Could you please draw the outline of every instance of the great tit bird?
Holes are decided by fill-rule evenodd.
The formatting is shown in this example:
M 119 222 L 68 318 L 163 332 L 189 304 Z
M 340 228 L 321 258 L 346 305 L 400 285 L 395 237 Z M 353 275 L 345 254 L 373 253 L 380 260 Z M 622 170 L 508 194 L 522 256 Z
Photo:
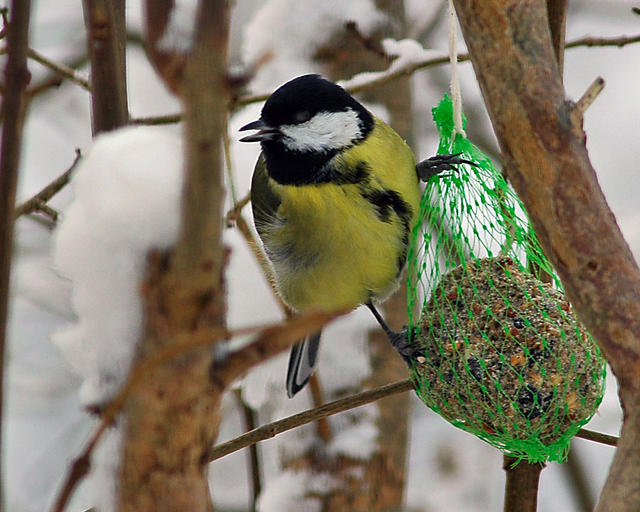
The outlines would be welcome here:
M 440 155 L 416 166 L 414 155 L 403 139 L 388 125 L 376 117 L 341 87 L 317 75 L 304 75 L 285 83 L 268 98 L 262 110 L 260 119 L 244 126 L 240 130 L 259 130 L 255 134 L 239 139 L 244 142 L 260 142 L 262 151 L 255 167 L 251 187 L 251 195 L 255 226 L 273 267 L 278 290 L 285 302 L 298 312 L 313 310 L 336 311 L 367 304 L 397 349 L 407 337 L 390 330 L 372 303 L 383 300 L 396 289 L 406 258 L 410 231 L 416 220 L 420 200 L 419 174 L 426 178 L 463 161 L 454 155 Z M 315 368 L 320 338 L 319 332 L 292 346 L 286 381 L 287 394 L 291 398 L 307 383 Z

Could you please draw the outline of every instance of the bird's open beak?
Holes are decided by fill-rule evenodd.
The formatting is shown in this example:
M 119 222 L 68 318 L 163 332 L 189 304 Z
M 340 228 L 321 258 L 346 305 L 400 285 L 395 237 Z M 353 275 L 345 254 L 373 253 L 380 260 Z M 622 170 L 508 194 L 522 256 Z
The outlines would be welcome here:
M 257 133 L 238 139 L 242 142 L 259 142 L 267 140 L 271 140 L 275 138 L 279 132 L 278 132 L 277 128 L 270 127 L 261 119 L 250 123 L 240 128 L 240 131 L 253 130 L 259 130 Z

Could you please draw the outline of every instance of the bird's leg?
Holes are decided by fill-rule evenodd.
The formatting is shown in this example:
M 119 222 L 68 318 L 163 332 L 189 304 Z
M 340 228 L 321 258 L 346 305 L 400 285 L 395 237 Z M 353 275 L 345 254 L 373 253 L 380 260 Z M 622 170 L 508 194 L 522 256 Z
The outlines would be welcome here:
M 371 301 L 367 301 L 366 305 L 370 310 L 387 336 L 391 344 L 404 360 L 408 364 L 416 360 L 420 356 L 424 357 L 424 353 L 420 347 L 410 342 L 407 327 L 405 326 L 401 331 L 397 332 L 391 329 L 385 321 L 381 314 L 377 310 Z
M 419 162 L 416 166 L 416 170 L 421 180 L 426 182 L 434 176 L 438 175 L 444 171 L 456 171 L 454 165 L 465 164 L 476 166 L 478 165 L 471 161 L 459 157 L 460 153 L 454 154 L 439 154 Z

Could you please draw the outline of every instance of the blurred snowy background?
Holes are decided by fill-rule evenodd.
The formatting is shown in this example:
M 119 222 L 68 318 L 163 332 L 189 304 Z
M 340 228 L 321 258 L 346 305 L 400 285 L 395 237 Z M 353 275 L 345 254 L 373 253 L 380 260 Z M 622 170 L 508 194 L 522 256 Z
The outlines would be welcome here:
M 20 218 L 16 225 L 6 396 L 3 460 L 8 510 L 20 512 L 42 511 L 49 505 L 67 467 L 95 423 L 82 409 L 79 394 L 81 380 L 51 341 L 52 334 L 73 321 L 70 283 L 54 271 L 51 232 L 30 218 Z M 606 80 L 606 88 L 585 116 L 585 128 L 590 156 L 607 199 L 636 258 L 640 255 L 640 179 L 636 155 L 640 126 L 640 44 L 622 47 L 568 49 L 565 58 L 565 84 L 569 98 L 577 99 L 598 74 Z M 412 511 L 501 510 L 504 480 L 501 454 L 473 437 L 454 428 L 415 400 L 412 417 L 405 508 Z M 237 0 L 232 17 L 231 59 L 234 64 L 248 63 L 270 48 L 274 56 L 251 83 L 252 92 L 265 93 L 298 74 L 320 70 L 309 57 L 336 25 L 354 18 L 362 31 L 384 21 L 369 0 L 315 2 L 290 0 Z M 26 125 L 17 201 L 28 198 L 71 165 L 76 147 L 86 151 L 91 142 L 89 94 L 77 86 L 66 82 L 32 102 Z M 279 311 L 244 241 L 232 230 L 226 230 L 226 241 L 233 249 L 228 275 L 230 327 L 279 319 Z M 31 46 L 56 62 L 69 62 L 85 53 L 85 45 L 81 3 L 77 0 L 35 0 L 31 26 Z M 366 371 L 365 337 L 374 320 L 360 309 L 328 329 L 320 363 L 322 380 L 337 382 Z M 612 36 L 640 33 L 640 16 L 632 14 L 628 0 L 571 2 L 567 25 L 567 40 L 587 35 Z M 127 59 L 129 106 L 132 118 L 179 112 L 179 106 L 158 81 L 139 45 L 129 44 Z M 258 409 L 262 420 L 281 417 L 310 406 L 305 395 L 286 401 L 282 385 L 286 361 L 284 355 L 247 376 L 243 399 Z M 416 72 L 412 78 L 416 154 L 420 157 L 430 156 L 437 147 L 430 111 L 447 88 L 447 67 Z M 219 510 L 247 510 L 249 495 L 245 452 L 238 452 L 216 462 L 211 471 L 212 493 Z M 304 431 L 283 435 L 262 444 L 266 488 L 260 510 L 287 510 L 281 505 L 296 483 L 277 474 L 276 456 L 286 442 L 289 449 L 304 437 Z M 238 127 L 256 118 L 261 105 L 251 105 L 237 112 L 230 121 L 236 187 L 241 198 L 248 189 L 258 147 L 236 144 Z M 562 467 L 552 463 L 542 474 L 539 511 L 579 512 Z M 470 63 L 460 65 L 463 100 L 469 123 L 489 152 L 494 144 Z M 613 449 L 578 439 L 573 446 L 585 469 L 594 499 L 603 484 Z M 614 381 L 610 375 L 604 403 L 587 428 L 617 434 L 621 420 Z M 415 28 L 424 27 L 438 11 L 442 2 L 406 0 L 407 18 Z M 241 419 L 234 399 L 227 399 L 220 442 L 241 432 Z M 447 52 L 446 20 L 442 16 L 440 24 L 421 43 L 426 47 Z M 141 33 L 141 8 L 138 1 L 129 1 L 126 9 L 131 34 Z M 76 512 L 94 506 L 88 484 L 83 485 L 68 510 Z M 64 213 L 73 196 L 69 187 L 53 199 L 52 205 Z M 34 84 L 48 72 L 38 64 L 30 62 Z M 160 128 L 175 138 L 179 133 L 179 125 Z M 331 337 L 354 340 L 351 344 L 332 343 Z M 365 408 L 361 414 L 375 414 L 375 408 Z M 145 197 L 140 198 L 138 208 L 145 208 Z

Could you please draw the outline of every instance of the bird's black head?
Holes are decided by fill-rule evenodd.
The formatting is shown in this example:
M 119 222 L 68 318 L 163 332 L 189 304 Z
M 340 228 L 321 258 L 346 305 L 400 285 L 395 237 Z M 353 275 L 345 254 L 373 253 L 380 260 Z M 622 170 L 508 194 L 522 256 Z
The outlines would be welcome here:
M 298 185 L 328 181 L 326 165 L 337 153 L 364 140 L 373 127 L 373 117 L 363 106 L 341 87 L 317 75 L 304 75 L 285 83 L 270 96 L 263 107 L 260 119 L 241 128 L 241 130 L 258 129 L 258 133 L 242 138 L 243 142 L 261 142 L 270 177 L 283 184 L 294 184 Z

